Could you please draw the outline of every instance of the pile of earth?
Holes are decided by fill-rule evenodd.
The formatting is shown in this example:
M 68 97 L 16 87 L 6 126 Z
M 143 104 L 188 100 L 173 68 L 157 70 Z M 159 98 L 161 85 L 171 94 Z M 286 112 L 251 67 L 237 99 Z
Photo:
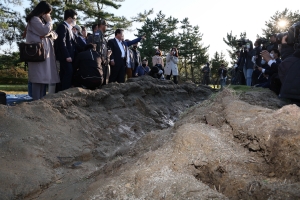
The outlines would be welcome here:
M 168 81 L 161 81 L 147 77 L 132 80 L 124 84 L 111 84 L 100 90 L 90 91 L 76 88 L 50 96 L 42 100 L 11 107 L 0 106 L 0 187 L 1 199 L 213 199 L 300 199 L 300 168 L 299 164 L 300 144 L 300 109 L 294 105 L 285 105 L 269 90 L 255 90 L 239 94 L 227 89 L 219 93 L 212 93 L 208 87 L 195 85 L 191 83 L 176 85 Z
M 208 87 L 197 86 L 191 83 L 176 85 L 169 81 L 161 81 L 148 77 L 131 79 L 127 84 L 110 84 L 99 90 L 93 91 L 75 88 L 49 96 L 42 100 L 13 106 L 0 106 L 0 199 L 32 199 L 45 193 L 47 197 L 37 197 L 37 199 L 76 199 L 103 169 L 107 164 L 129 153 L 131 147 L 143 136 L 150 132 L 165 129 L 172 126 L 177 119 L 184 111 L 208 98 L 212 92 Z

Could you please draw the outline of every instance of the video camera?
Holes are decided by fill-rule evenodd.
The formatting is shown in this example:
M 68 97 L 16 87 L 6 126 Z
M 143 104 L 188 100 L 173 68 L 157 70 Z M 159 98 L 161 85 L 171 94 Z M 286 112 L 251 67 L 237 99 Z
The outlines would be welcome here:
M 287 36 L 287 40 L 286 38 L 287 44 L 293 45 L 298 44 L 299 44 L 300 40 L 300 22 L 297 22 L 290 27 L 287 32 L 278 33 L 276 36 L 277 43 L 280 44 L 282 43 L 282 38 L 285 36 Z
M 237 43 L 240 48 L 241 47 L 247 44 L 248 42 L 249 44 L 249 40 L 244 38 L 243 38 L 239 40 L 237 40 Z

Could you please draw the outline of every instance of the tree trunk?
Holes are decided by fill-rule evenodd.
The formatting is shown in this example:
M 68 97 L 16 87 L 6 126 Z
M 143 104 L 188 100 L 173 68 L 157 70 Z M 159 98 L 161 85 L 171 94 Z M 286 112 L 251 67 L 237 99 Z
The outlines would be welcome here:
M 194 70 L 192 62 L 192 54 L 191 57 L 191 72 L 192 78 L 192 82 L 195 82 L 194 74 Z
M 184 58 L 185 68 L 185 78 L 187 82 L 187 63 L 186 58 Z

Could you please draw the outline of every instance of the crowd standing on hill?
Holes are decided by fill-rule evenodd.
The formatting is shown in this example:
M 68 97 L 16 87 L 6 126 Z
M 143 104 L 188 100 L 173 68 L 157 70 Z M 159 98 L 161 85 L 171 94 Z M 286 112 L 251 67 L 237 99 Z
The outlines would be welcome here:
M 164 71 L 168 79 L 172 76 L 175 83 L 178 84 L 178 70 L 177 66 L 178 60 L 178 51 L 174 47 L 167 56 L 166 70 L 164 70 L 164 62 L 159 49 L 153 59 L 153 67 L 149 68 L 147 59 L 142 59 L 138 47 L 138 43 L 145 38 L 145 36 L 139 37 L 133 40 L 124 40 L 124 31 L 121 29 L 115 29 L 115 38 L 108 40 L 105 35 L 108 25 L 107 20 L 101 20 L 100 23 L 92 25 L 93 34 L 88 34 L 86 26 L 80 26 L 76 24 L 78 13 L 72 9 L 65 10 L 64 15 L 64 21 L 59 24 L 56 30 L 53 30 L 53 26 L 51 16 L 52 8 L 50 4 L 45 1 L 41 1 L 31 12 L 26 18 L 27 25 L 26 38 L 26 43 L 42 42 L 45 48 L 46 60 L 41 62 L 28 62 L 29 72 L 29 93 L 35 100 L 40 99 L 46 95 L 46 90 L 48 87 L 48 93 L 53 93 L 65 90 L 74 87 L 83 87 L 89 89 L 95 89 L 112 82 L 124 83 L 126 79 L 147 75 L 150 75 L 157 78 L 164 79 Z
M 52 93 L 65 90 L 74 87 L 83 87 L 89 89 L 95 89 L 113 82 L 124 83 L 126 79 L 147 75 L 160 79 L 165 79 L 170 80 L 173 76 L 173 82 L 178 85 L 178 63 L 179 57 L 177 48 L 173 47 L 166 56 L 166 64 L 164 61 L 161 50 L 157 49 L 152 59 L 152 66 L 149 68 L 147 59 L 141 59 L 141 55 L 138 49 L 138 45 L 146 36 L 139 37 L 133 40 L 124 40 L 124 32 L 121 28 L 115 30 L 114 38 L 107 40 L 106 35 L 108 24 L 106 20 L 101 20 L 99 23 L 92 26 L 93 34 L 88 34 L 86 26 L 79 26 L 76 24 L 78 13 L 72 9 L 65 10 L 64 15 L 64 21 L 59 24 L 56 30 L 53 30 L 51 15 L 52 9 L 51 5 L 45 1 L 41 1 L 31 12 L 26 18 L 27 25 L 26 32 L 26 42 L 31 43 L 40 42 L 44 45 L 46 57 L 45 61 L 39 62 L 28 62 L 29 72 L 29 92 L 32 96 L 34 100 L 41 99 L 46 93 L 46 88 L 48 88 L 48 93 Z M 238 42 L 240 48 L 236 53 L 237 59 L 233 69 L 231 83 L 235 84 L 260 87 L 269 88 L 282 97 L 296 99 L 300 99 L 300 93 L 298 81 L 299 69 L 298 58 L 300 61 L 300 36 L 299 32 L 300 28 L 300 21 L 291 27 L 287 33 L 282 33 L 280 38 L 277 34 L 270 35 L 270 42 L 262 39 L 257 39 L 253 44 L 251 40 L 243 39 Z M 227 79 L 227 70 L 223 63 L 218 71 L 221 88 L 225 86 Z M 203 69 L 203 83 L 207 85 L 209 84 L 210 71 L 209 62 Z

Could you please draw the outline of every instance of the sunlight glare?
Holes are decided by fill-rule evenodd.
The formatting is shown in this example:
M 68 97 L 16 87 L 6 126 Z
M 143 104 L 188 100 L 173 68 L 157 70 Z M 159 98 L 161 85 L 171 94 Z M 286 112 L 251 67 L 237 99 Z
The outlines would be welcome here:
M 281 28 L 282 28 L 286 27 L 287 23 L 287 21 L 285 20 L 281 20 L 278 22 L 278 26 Z

